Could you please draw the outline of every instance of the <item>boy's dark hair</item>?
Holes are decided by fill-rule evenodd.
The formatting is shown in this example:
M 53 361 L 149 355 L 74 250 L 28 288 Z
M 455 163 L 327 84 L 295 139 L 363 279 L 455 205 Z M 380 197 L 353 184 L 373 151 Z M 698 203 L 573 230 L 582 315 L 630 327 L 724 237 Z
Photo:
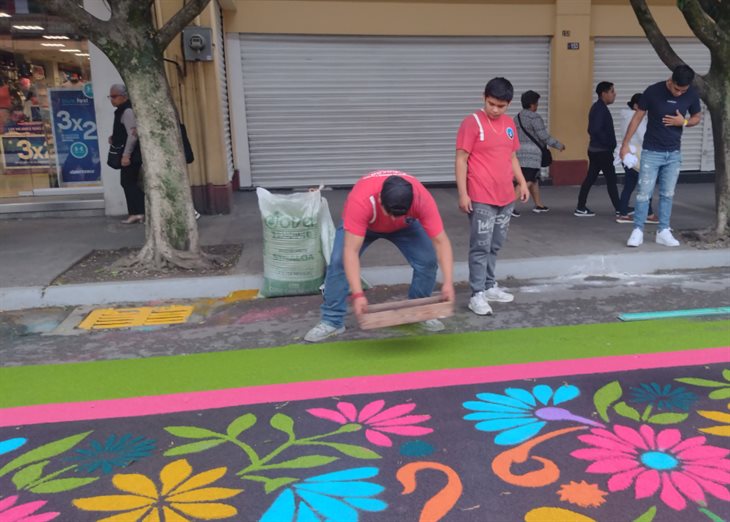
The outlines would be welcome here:
M 595 90 L 596 94 L 600 97 L 601 94 L 604 93 L 609 92 L 614 85 L 612 82 L 603 81 L 598 83 Z
M 633 110 L 634 109 L 634 105 L 639 103 L 642 93 L 635 93 L 627 103 L 628 107 Z
M 512 101 L 514 94 L 514 90 L 510 81 L 502 77 L 497 77 L 492 79 L 486 84 L 484 92 L 484 97 L 492 97 L 498 100 L 509 102 Z
M 687 65 L 682 64 L 675 67 L 673 71 L 672 77 L 672 81 L 678 86 L 682 87 L 690 85 L 694 81 L 695 73 L 693 69 Z
M 532 104 L 537 104 L 540 97 L 540 94 L 532 90 L 528 90 L 521 95 L 521 104 L 524 109 L 528 109 Z
M 410 182 L 400 176 L 392 175 L 385 180 L 380 193 L 381 204 L 389 215 L 396 217 L 406 215 L 410 209 L 413 199 L 413 188 Z

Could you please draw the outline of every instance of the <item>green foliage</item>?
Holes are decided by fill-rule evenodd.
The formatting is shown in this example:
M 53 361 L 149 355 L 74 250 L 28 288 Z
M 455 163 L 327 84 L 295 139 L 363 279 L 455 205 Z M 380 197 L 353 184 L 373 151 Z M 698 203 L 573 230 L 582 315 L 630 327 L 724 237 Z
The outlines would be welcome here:
M 622 396 L 623 391 L 618 381 L 612 381 L 595 392 L 593 400 L 597 411 L 601 417 L 605 422 L 609 422 L 608 408 Z
M 227 441 L 224 439 L 212 439 L 210 440 L 205 440 L 174 447 L 164 452 L 164 456 L 175 456 L 186 455 L 195 453 L 199 453 L 223 444 Z
M 26 452 L 8 463 L 0 469 L 0 477 L 1 477 L 15 470 L 30 464 L 46 460 L 59 455 L 71 449 L 87 437 L 93 431 L 89 431 L 80 434 L 64 438 L 41 446 L 32 450 Z
M 656 515 L 657 510 L 656 506 L 652 506 L 644 513 L 639 517 L 633 520 L 633 522 L 652 522 Z
M 256 416 L 250 413 L 247 413 L 233 420 L 228 426 L 226 430 L 227 435 L 232 438 L 236 438 L 244 432 L 256 424 L 257 420 Z

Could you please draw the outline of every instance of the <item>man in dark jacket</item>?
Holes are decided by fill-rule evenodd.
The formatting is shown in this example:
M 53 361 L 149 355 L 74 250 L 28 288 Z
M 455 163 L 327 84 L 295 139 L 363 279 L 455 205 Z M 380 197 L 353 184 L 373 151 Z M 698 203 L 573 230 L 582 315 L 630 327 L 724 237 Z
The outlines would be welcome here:
M 608 193 L 615 210 L 618 211 L 620 207 L 613 153 L 617 143 L 613 122 L 608 106 L 615 101 L 616 95 L 613 83 L 604 81 L 597 84 L 596 89 L 598 99 L 592 106 L 589 113 L 588 131 L 590 138 L 588 150 L 589 164 L 587 175 L 581 186 L 577 206 L 573 214 L 578 217 L 591 217 L 596 215 L 586 205 L 589 191 L 602 171 L 606 179 Z

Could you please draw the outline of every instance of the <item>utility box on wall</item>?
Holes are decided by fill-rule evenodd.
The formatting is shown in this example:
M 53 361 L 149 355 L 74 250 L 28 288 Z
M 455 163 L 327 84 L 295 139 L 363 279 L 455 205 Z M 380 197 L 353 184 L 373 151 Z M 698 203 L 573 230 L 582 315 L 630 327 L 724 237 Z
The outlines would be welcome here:
M 184 29 L 182 33 L 183 42 L 184 58 L 187 61 L 212 61 L 212 28 L 191 26 Z

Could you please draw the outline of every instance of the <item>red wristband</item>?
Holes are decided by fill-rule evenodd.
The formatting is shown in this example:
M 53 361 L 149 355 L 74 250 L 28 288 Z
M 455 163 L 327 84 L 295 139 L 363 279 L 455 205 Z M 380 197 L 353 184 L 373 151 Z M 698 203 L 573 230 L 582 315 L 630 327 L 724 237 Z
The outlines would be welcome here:
M 351 294 L 349 298 L 351 300 L 349 301 L 354 301 L 356 299 L 361 297 L 365 297 L 365 292 L 361 291 L 360 292 L 356 292 Z

